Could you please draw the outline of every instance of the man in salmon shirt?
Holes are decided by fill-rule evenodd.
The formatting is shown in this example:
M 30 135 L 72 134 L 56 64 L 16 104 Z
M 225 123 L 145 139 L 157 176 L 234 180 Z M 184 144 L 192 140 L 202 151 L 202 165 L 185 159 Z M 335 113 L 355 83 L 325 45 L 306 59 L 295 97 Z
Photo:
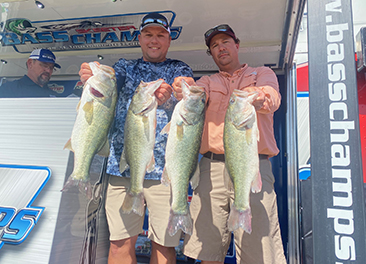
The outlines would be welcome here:
M 228 229 L 227 222 L 234 196 L 233 190 L 229 190 L 224 183 L 225 167 L 225 161 L 223 141 L 224 120 L 230 97 L 234 89 L 244 90 L 249 92 L 256 91 L 260 94 L 253 103 L 257 112 L 257 119 L 260 136 L 258 147 L 260 170 L 262 181 L 262 190 L 258 193 L 251 193 L 250 200 L 252 215 L 252 231 L 250 235 L 240 228 L 234 231 L 237 263 L 256 264 L 265 263 L 286 264 L 278 219 L 276 196 L 274 189 L 274 178 L 269 158 L 275 156 L 279 153 L 273 131 L 273 114 L 280 106 L 281 97 L 275 73 L 268 67 L 253 68 L 239 62 L 239 40 L 229 25 L 219 25 L 207 31 L 204 36 L 208 51 L 219 68 L 220 72 L 210 76 L 204 76 L 195 83 L 192 77 L 187 83 L 204 87 L 208 96 L 205 122 L 200 151 L 203 156 L 200 162 L 200 182 L 192 197 L 190 208 L 194 228 L 192 236 L 186 234 L 185 241 L 184 254 L 192 258 L 201 260 L 201 264 L 214 263 L 223 263 L 231 240 L 231 233 Z M 173 84 L 174 94 L 179 101 L 182 97 L 180 79 L 176 78 Z

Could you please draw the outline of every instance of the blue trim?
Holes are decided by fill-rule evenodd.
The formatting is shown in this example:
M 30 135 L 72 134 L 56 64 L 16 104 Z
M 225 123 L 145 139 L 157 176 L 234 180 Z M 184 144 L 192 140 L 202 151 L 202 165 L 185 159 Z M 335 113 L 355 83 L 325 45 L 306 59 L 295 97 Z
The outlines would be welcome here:
M 299 179 L 302 180 L 307 180 L 311 175 L 311 171 L 310 167 L 306 168 L 301 168 L 299 171 Z
M 41 192 L 45 185 L 49 180 L 51 176 L 51 172 L 50 168 L 43 166 L 37 166 L 27 165 L 29 166 L 22 165 L 18 165 L 12 164 L 14 165 L 6 164 L 0 164 L 0 168 L 21 169 L 33 170 L 46 171 L 48 172 L 46 178 L 43 182 L 42 184 L 35 193 L 32 198 L 27 205 L 23 208 L 15 208 L 17 209 L 17 213 L 22 210 L 25 209 L 32 209 L 37 211 L 40 213 L 34 219 L 34 223 L 27 231 L 24 237 L 23 237 L 18 241 L 1 241 L 0 239 L 0 249 L 2 248 L 5 243 L 10 244 L 16 244 L 14 245 L 20 244 L 26 239 L 41 216 L 45 209 L 45 207 L 41 207 L 37 206 L 32 207 L 31 205 L 38 196 L 40 192 Z
M 309 97 L 309 92 L 297 92 L 297 96 L 298 98 L 301 97 L 299 98 Z

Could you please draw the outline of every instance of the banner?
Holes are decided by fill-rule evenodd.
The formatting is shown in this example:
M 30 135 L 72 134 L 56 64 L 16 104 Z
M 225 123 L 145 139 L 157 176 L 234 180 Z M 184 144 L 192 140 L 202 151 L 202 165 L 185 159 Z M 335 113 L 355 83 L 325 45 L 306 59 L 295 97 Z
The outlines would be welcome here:
M 21 53 L 30 53 L 33 49 L 45 48 L 54 51 L 82 50 L 99 49 L 139 47 L 138 36 L 140 33 L 139 28 L 142 18 L 148 13 L 140 13 L 136 14 L 128 14 L 107 16 L 76 18 L 61 20 L 35 21 L 31 21 L 25 18 L 13 18 L 6 21 L 5 24 L 0 25 L 0 29 L 4 29 L 0 34 L 0 41 L 3 46 L 13 46 L 15 50 Z M 175 17 L 175 13 L 171 11 L 159 12 L 166 16 L 169 22 L 171 29 L 171 36 L 173 41 L 178 38 L 182 30 L 182 26 L 172 27 Z
M 308 7 L 309 75 L 310 124 L 312 195 L 313 243 L 314 263 L 365 263 L 366 256 L 365 245 L 365 205 L 364 201 L 358 108 L 356 75 L 352 17 L 350 0 L 308 0 Z

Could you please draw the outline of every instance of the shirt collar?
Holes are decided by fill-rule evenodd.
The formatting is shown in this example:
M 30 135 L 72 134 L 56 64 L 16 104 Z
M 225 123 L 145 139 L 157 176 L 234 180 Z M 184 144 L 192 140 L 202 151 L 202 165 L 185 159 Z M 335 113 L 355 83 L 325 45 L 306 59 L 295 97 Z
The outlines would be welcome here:
M 43 87 L 40 86 L 32 80 L 30 79 L 28 75 L 24 75 L 23 78 L 19 79 L 19 81 L 27 85 L 32 86 L 36 86 L 41 88 L 45 88 L 49 89 L 48 88 L 47 82 Z
M 248 67 L 248 64 L 243 64 L 240 69 L 236 70 L 233 74 L 234 75 L 231 75 L 228 73 L 224 71 L 221 71 L 220 69 L 219 73 L 224 77 L 229 78 L 236 75 L 238 76 L 242 76 L 240 75 L 243 74 Z

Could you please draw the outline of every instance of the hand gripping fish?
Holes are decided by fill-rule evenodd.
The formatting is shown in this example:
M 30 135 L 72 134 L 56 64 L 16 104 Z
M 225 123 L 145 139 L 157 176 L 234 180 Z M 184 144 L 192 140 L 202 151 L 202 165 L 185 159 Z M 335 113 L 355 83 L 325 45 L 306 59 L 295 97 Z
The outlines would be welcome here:
M 197 187 L 199 179 L 198 157 L 204 123 L 206 94 L 202 87 L 194 86 L 189 86 L 183 79 L 182 83 L 183 99 L 175 106 L 170 123 L 161 131 L 168 133 L 167 145 L 166 149 L 165 166 L 162 177 L 162 184 L 170 184 L 172 192 L 172 201 L 168 226 L 168 233 L 172 236 L 181 228 L 185 233 L 192 234 L 192 221 L 188 207 L 187 197 L 189 181 L 191 180 L 191 185 L 194 190 Z
M 72 186 L 79 186 L 80 190 L 87 193 L 90 191 L 89 172 L 91 163 L 96 153 L 102 156 L 109 156 L 109 148 L 108 133 L 114 117 L 117 98 L 116 81 L 114 69 L 105 65 L 101 65 L 91 62 L 89 64 L 94 75 L 88 79 L 83 88 L 82 95 L 77 107 L 77 115 L 72 132 L 71 137 L 64 147 L 74 152 L 74 169 L 63 188 L 62 191 L 68 190 Z
M 240 227 L 248 233 L 252 232 L 251 225 L 250 191 L 255 193 L 260 191 L 262 184 L 259 169 L 258 144 L 259 136 L 257 125 L 256 111 L 252 103 L 258 96 L 257 92 L 250 93 L 238 90 L 234 90 L 230 98 L 229 105 L 225 116 L 224 133 L 225 165 L 234 187 L 234 202 L 231 209 L 228 221 L 228 227 L 231 232 Z
M 122 206 L 122 212 L 127 213 L 134 212 L 141 216 L 144 212 L 144 203 L 143 184 L 145 173 L 153 171 L 155 165 L 154 154 L 153 154 L 155 142 L 156 118 L 157 107 L 158 105 L 154 92 L 160 87 L 164 80 L 159 80 L 147 83 L 141 82 L 137 88 L 128 109 L 124 130 L 124 148 L 121 156 L 120 165 L 120 172 L 125 171 L 129 166 L 130 170 L 130 187 Z

